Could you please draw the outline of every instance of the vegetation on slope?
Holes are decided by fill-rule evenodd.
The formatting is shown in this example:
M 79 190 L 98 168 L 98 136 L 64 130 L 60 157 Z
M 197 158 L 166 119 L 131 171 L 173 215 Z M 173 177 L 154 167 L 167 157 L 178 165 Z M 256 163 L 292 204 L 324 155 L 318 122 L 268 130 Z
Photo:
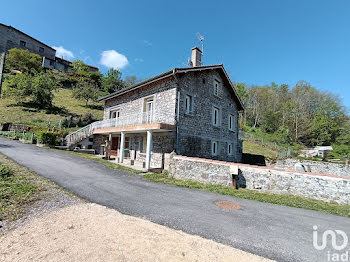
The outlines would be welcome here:
M 98 119 L 103 119 L 103 107 L 101 103 L 92 103 L 90 106 L 86 107 L 84 102 L 72 98 L 72 90 L 70 89 L 59 88 L 54 92 L 53 107 L 49 109 L 41 109 L 36 107 L 29 103 L 17 103 L 12 97 L 4 97 L 0 99 L 0 123 L 12 123 L 23 124 L 31 126 L 48 127 L 49 123 L 51 127 L 55 126 L 58 127 L 59 121 L 71 116 L 79 117 L 88 112 L 93 114 Z

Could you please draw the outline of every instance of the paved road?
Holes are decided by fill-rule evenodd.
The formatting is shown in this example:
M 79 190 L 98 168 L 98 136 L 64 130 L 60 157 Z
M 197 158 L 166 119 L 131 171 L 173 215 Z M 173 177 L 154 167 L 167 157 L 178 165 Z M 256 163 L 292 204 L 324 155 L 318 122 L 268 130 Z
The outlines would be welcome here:
M 269 258 L 281 261 L 327 261 L 327 251 L 316 251 L 312 245 L 312 235 L 313 225 L 317 225 L 319 230 L 334 229 L 344 230 L 350 237 L 350 219 L 307 210 L 292 208 L 246 200 L 183 188 L 144 181 L 140 176 L 116 170 L 107 169 L 102 164 L 58 151 L 39 148 L 35 146 L 23 144 L 0 137 L 0 152 L 6 155 L 39 174 L 53 181 L 79 196 L 93 202 L 113 208 L 125 214 L 144 218 L 156 223 L 214 240 L 253 253 Z M 216 207 L 215 202 L 221 200 L 232 201 L 242 206 L 242 210 L 230 211 Z

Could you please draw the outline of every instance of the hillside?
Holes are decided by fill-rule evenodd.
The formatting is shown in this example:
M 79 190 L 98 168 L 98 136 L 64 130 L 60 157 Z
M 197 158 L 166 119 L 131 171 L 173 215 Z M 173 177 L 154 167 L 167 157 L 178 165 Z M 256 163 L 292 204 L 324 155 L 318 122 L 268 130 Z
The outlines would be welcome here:
M 38 109 L 30 106 L 30 104 L 25 104 L 21 105 L 16 103 L 16 101 L 10 98 L 0 98 L 0 123 L 4 123 L 8 122 L 13 123 L 19 123 L 34 126 L 47 127 L 50 120 L 52 126 L 57 126 L 58 121 L 70 116 L 82 116 L 84 113 L 89 112 L 93 114 L 98 120 L 103 118 L 103 103 L 92 103 L 87 107 L 85 107 L 85 102 L 72 98 L 72 90 L 61 88 L 54 92 L 55 97 L 53 101 L 54 109 L 49 111 L 42 109 Z

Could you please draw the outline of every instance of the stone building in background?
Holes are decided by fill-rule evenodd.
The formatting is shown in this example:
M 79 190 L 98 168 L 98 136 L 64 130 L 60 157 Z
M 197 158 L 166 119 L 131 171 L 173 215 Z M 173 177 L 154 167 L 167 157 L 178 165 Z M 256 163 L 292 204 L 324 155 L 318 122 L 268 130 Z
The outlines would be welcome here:
M 69 147 L 75 146 L 85 139 L 93 137 L 94 145 L 90 146 L 96 149 L 107 140 L 112 141 L 112 153 L 120 163 L 125 162 L 132 165 L 138 165 L 147 169 L 154 168 L 162 168 L 164 164 L 164 153 L 175 152 L 180 155 L 191 156 L 235 162 L 240 162 L 242 157 L 242 145 L 238 137 L 238 123 L 239 111 L 243 111 L 243 106 L 222 64 L 206 66 L 202 66 L 201 61 L 202 51 L 195 46 L 192 50 L 191 67 L 183 68 L 175 68 L 123 90 L 111 94 L 100 99 L 105 102 L 104 111 L 104 120 L 92 124 L 67 136 L 67 143 Z
M 56 50 L 53 48 L 34 38 L 15 28 L 11 26 L 5 25 L 0 23 L 0 95 L 1 93 L 2 76 L 5 62 L 6 53 L 12 48 L 23 49 L 27 50 L 32 53 L 40 55 L 43 59 L 42 67 L 66 71 L 71 69 L 71 62 L 66 60 L 62 58 L 56 57 Z M 100 70 L 96 67 L 88 65 L 89 70 L 94 71 Z

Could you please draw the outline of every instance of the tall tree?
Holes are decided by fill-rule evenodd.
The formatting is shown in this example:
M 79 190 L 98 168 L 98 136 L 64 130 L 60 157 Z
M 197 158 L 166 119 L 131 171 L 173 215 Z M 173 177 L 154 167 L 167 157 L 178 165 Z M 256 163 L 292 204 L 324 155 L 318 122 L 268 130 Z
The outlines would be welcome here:
M 106 76 L 103 77 L 102 82 L 102 88 L 106 93 L 110 94 L 116 91 L 123 89 L 126 86 L 121 78 L 121 74 L 122 75 L 120 71 L 116 69 L 111 68 L 107 71 Z
M 31 53 L 27 50 L 17 49 L 18 48 L 14 48 L 9 50 L 7 55 L 6 56 L 5 69 L 5 73 L 9 73 L 12 70 L 16 70 L 21 72 L 22 73 L 30 75 L 34 75 L 42 71 L 43 71 L 42 64 L 42 60 L 41 56 L 37 55 L 38 54 Z

